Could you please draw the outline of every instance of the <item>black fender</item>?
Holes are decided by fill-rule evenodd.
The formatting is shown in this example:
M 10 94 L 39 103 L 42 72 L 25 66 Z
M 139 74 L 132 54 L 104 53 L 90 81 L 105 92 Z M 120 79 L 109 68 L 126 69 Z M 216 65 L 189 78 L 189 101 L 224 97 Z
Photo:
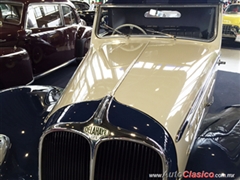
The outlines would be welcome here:
M 0 144 L 2 148 L 0 150 L 0 179 L 5 180 L 16 180 L 23 179 L 27 180 L 38 179 L 38 151 L 39 139 L 43 131 L 44 119 L 49 113 L 61 95 L 62 89 L 60 88 L 48 86 L 23 86 L 0 91 L 0 137 L 2 140 Z M 2 145 L 6 143 L 6 147 Z
M 33 81 L 33 76 L 31 62 L 28 52 L 24 49 L 19 47 L 1 47 L 0 50 L 0 89 L 4 89 L 15 86 L 24 85 L 29 83 Z
M 85 55 L 89 49 L 90 47 L 90 41 L 91 37 L 92 29 L 91 27 L 84 26 L 80 28 L 79 28 L 76 35 L 75 50 L 75 55 L 76 59 L 82 59 Z
M 205 118 L 199 130 L 199 134 L 194 145 L 190 155 L 186 170 L 184 175 L 186 179 L 194 179 L 199 178 L 206 179 L 219 178 L 228 180 L 233 179 L 240 179 L 240 105 L 236 105 L 227 108 L 219 114 L 209 115 Z M 197 177 L 197 175 L 202 176 L 204 177 Z

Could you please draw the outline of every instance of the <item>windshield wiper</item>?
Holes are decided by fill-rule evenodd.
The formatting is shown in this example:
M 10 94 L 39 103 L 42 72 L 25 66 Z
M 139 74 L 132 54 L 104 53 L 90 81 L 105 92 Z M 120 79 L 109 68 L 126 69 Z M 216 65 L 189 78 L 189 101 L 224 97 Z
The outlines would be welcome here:
M 102 28 L 109 29 L 113 32 L 117 32 L 118 34 L 123 35 L 129 37 L 130 35 L 125 34 L 118 30 L 111 27 L 104 23 L 105 24 L 100 25 L 104 27 Z M 114 35 L 113 33 L 112 35 Z
M 151 29 L 145 29 L 147 32 L 154 33 L 167 36 L 175 39 L 177 37 L 175 36 L 170 34 L 164 33 L 160 31 L 156 31 Z

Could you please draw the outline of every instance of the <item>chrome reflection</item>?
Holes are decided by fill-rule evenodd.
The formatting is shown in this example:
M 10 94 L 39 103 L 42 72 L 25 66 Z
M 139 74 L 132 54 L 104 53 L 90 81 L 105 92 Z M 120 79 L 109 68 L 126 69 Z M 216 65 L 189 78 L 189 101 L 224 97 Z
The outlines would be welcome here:
M 2 134 L 0 134 L 0 166 L 2 165 L 4 161 L 8 151 L 9 150 L 11 145 L 10 140 L 6 135 Z

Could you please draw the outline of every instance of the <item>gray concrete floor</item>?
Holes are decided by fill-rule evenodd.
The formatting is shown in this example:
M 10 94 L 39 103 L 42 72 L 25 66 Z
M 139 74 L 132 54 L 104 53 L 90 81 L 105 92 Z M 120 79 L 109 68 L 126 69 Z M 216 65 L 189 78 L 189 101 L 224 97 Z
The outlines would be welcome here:
M 221 61 L 225 61 L 226 63 L 225 65 L 221 65 L 219 66 L 219 70 L 232 72 L 236 73 L 240 73 L 240 43 L 237 43 L 229 41 L 223 40 L 223 42 L 221 52 Z

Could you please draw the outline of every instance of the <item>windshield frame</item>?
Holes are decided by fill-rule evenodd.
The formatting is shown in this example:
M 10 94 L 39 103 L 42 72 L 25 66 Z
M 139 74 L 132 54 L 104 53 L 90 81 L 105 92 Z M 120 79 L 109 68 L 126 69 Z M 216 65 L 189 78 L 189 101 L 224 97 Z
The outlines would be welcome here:
M 180 5 L 167 5 L 163 4 L 159 5 L 153 4 L 137 4 L 139 5 L 133 4 L 128 4 L 124 5 L 124 4 L 119 5 L 111 4 L 103 4 L 97 8 L 96 14 L 97 18 L 95 19 L 94 28 L 94 32 L 95 36 L 99 39 L 103 39 L 120 38 L 124 38 L 128 37 L 129 38 L 140 38 L 138 37 L 145 38 L 172 38 L 171 36 L 163 35 L 160 34 L 156 35 L 147 35 L 143 34 L 139 35 L 132 35 L 128 36 L 124 35 L 116 35 L 102 36 L 98 33 L 100 21 L 101 21 L 101 13 L 103 9 L 110 8 L 162 8 L 188 8 L 211 7 L 215 9 L 214 28 L 214 33 L 210 39 L 195 38 L 191 37 L 181 36 L 174 36 L 175 39 L 181 39 L 198 41 L 207 42 L 211 42 L 215 40 L 217 38 L 218 34 L 219 13 L 221 9 L 219 4 L 198 4 Z

